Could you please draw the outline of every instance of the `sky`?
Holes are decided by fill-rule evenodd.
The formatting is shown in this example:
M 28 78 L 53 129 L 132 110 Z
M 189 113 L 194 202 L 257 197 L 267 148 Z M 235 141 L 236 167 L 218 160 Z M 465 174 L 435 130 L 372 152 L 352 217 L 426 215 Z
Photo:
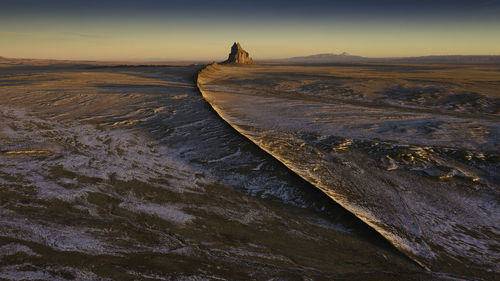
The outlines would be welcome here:
M 258 0 L 246 1 L 196 0 L 171 1 L 149 0 L 0 0 L 0 56 L 9 57 L 92 60 L 218 60 L 225 59 L 233 42 L 240 42 L 254 59 L 268 59 L 310 55 L 322 53 L 347 53 L 369 57 L 396 57 L 434 55 L 500 55 L 500 0 L 431 0 L 410 1 L 380 0 L 376 1 L 360 0 L 303 0 Z

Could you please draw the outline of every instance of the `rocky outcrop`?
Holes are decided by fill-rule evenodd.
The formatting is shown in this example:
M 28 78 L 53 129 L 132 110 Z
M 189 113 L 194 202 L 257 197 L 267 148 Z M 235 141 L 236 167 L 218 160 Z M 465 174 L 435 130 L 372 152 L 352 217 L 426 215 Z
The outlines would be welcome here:
M 231 53 L 229 55 L 227 60 L 222 63 L 224 64 L 252 64 L 254 63 L 252 59 L 247 52 L 243 49 L 239 43 L 235 42 L 232 47 L 231 49 Z

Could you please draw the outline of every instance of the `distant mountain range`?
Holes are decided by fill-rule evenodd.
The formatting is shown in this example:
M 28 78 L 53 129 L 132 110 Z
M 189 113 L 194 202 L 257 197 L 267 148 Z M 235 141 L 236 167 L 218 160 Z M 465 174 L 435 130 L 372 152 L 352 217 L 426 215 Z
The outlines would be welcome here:
M 362 62 L 370 59 L 364 57 L 351 55 L 348 53 L 344 52 L 340 54 L 326 53 L 307 56 L 303 56 L 287 58 L 270 60 L 266 60 L 266 62 L 287 63 L 295 64 L 310 63 L 314 64 L 329 63 L 353 62 Z
M 352 55 L 345 52 L 340 54 L 333 54 L 329 53 L 312 55 L 308 56 L 295 57 L 273 60 L 268 60 L 265 62 L 278 63 L 303 64 L 315 64 L 338 63 L 359 63 L 368 62 L 391 63 L 389 62 L 398 63 L 413 63 L 436 64 L 500 64 L 500 56 L 468 55 L 457 55 L 435 56 L 405 57 L 372 58 Z
M 344 52 L 345 53 L 337 54 L 326 53 L 324 54 L 319 54 L 308 56 L 295 57 L 284 59 L 282 60 L 293 62 L 304 62 L 309 63 L 316 62 L 320 63 L 331 62 L 348 62 L 365 61 L 370 59 L 364 57 L 358 56 L 354 56 Z

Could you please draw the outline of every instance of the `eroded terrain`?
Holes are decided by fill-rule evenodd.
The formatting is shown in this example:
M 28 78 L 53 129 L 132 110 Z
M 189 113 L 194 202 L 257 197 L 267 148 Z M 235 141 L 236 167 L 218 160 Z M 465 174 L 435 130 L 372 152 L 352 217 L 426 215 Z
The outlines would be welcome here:
M 427 272 L 398 252 L 374 231 L 236 132 L 211 109 L 194 86 L 194 76 L 199 66 L 107 66 L 103 64 L 53 65 L 42 62 L 3 63 L 0 71 L 0 279 L 11 280 L 267 280 L 274 278 L 328 280 L 397 280 L 448 279 L 453 275 Z
M 200 74 L 198 84 L 204 96 L 221 116 L 237 130 L 375 229 L 400 250 L 424 267 L 431 270 L 456 274 L 467 278 L 492 279 L 500 273 L 500 217 L 499 156 L 500 128 L 500 70 L 493 66 L 389 65 L 366 64 L 335 66 L 256 66 L 234 67 L 211 65 Z

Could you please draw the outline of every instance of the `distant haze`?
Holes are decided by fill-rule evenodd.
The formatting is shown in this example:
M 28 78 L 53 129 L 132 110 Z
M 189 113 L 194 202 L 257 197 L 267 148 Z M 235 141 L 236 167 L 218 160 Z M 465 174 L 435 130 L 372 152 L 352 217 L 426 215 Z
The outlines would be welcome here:
M 0 5 L 0 56 L 11 57 L 101 60 L 221 60 L 226 58 L 233 41 L 239 41 L 254 59 L 275 59 L 326 53 L 347 53 L 367 57 L 396 57 L 434 55 L 500 55 L 500 1 L 449 1 L 397 1 L 393 0 L 381 1 L 356 0 L 350 1 L 261 1 L 209 1 L 195 0 L 179 1 L 127 0 L 113 1 L 79 0 L 71 1 L 1 0 Z

